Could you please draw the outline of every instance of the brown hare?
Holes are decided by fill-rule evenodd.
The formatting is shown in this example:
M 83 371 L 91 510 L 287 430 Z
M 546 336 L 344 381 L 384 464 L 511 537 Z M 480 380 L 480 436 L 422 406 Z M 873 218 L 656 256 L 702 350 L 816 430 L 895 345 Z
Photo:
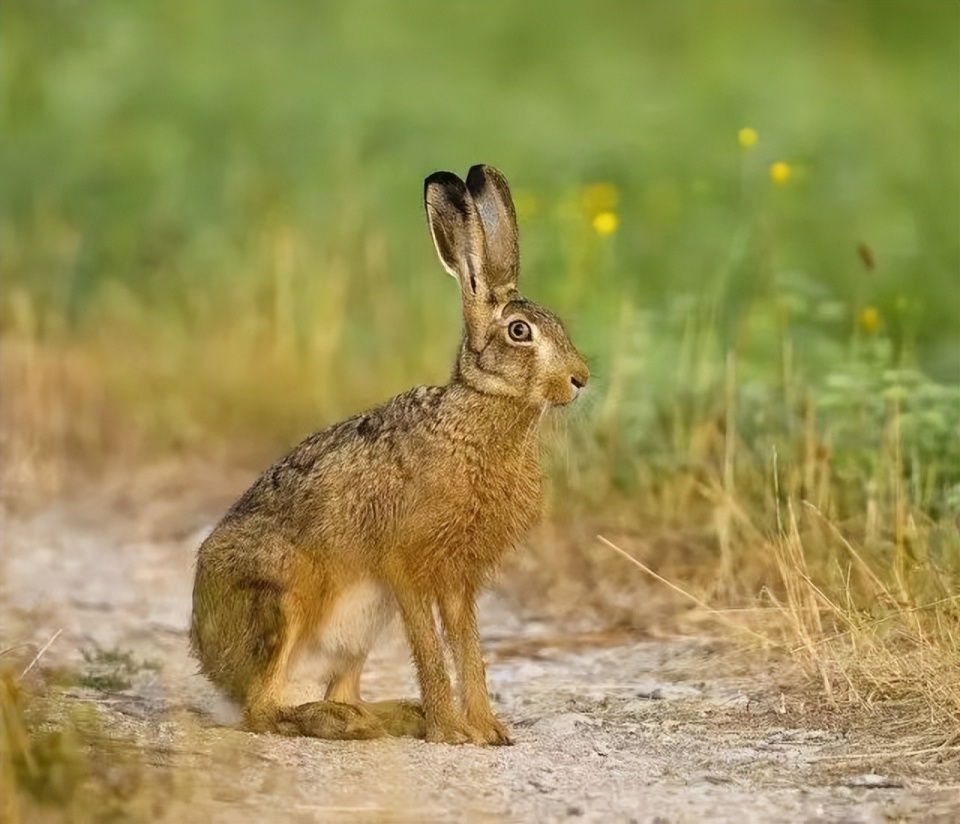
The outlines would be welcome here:
M 515 212 L 506 179 L 494 168 L 477 165 L 464 180 L 449 172 L 436 172 L 425 179 L 425 209 L 441 264 L 459 281 L 465 331 L 448 385 L 414 388 L 371 410 L 311 435 L 260 476 L 228 512 L 198 550 L 190 641 L 203 673 L 243 708 L 247 728 L 341 740 L 412 734 L 439 743 L 510 744 L 509 733 L 490 708 L 476 618 L 476 598 L 504 555 L 538 519 L 541 507 L 538 424 L 546 407 L 571 403 L 589 379 L 588 367 L 554 314 L 518 294 L 519 254 Z M 416 665 L 422 701 L 361 702 L 359 681 L 369 650 L 399 610 Z M 284 705 L 280 697 L 293 662 L 308 649 L 321 657 L 327 679 L 325 699 L 295 706 Z M 460 699 L 455 703 L 434 611 L 437 607 L 456 668 Z

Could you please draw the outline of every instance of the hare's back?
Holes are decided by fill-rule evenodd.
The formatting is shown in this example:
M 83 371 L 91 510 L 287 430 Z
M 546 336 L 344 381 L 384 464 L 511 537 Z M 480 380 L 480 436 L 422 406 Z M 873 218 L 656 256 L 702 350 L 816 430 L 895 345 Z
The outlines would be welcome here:
M 343 526 L 371 507 L 398 496 L 422 471 L 423 466 L 433 463 L 438 442 L 436 432 L 441 415 L 443 387 L 419 387 L 396 397 L 380 406 L 311 434 L 265 471 L 228 512 L 223 522 L 256 521 L 297 535 L 316 527 L 318 520 L 333 521 Z

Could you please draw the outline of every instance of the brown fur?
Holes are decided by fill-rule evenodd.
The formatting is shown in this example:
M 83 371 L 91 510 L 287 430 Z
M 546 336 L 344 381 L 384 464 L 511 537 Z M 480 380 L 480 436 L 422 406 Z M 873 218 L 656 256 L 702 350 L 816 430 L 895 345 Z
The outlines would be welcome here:
M 555 316 L 516 293 L 519 264 L 515 215 L 506 180 L 495 169 L 473 166 L 465 182 L 445 171 L 426 178 L 425 203 L 430 227 L 442 264 L 460 282 L 465 328 L 452 378 L 446 386 L 414 388 L 377 408 L 311 435 L 263 474 L 234 505 L 199 550 L 193 596 L 192 647 L 204 673 L 244 708 L 248 728 L 339 739 L 408 734 L 451 743 L 509 744 L 509 735 L 490 707 L 476 621 L 476 598 L 507 550 L 516 544 L 538 518 L 542 502 L 537 425 L 547 406 L 570 403 L 588 379 L 588 369 Z M 396 608 L 402 617 L 419 677 L 422 705 L 403 701 L 362 703 L 359 679 L 369 648 Z M 329 666 L 325 700 L 285 707 L 280 697 L 292 663 L 310 647 L 319 648 Z M 457 670 L 460 696 L 455 702 L 434 615 L 437 608 Z M 530 340 L 515 340 L 519 320 L 529 325 Z

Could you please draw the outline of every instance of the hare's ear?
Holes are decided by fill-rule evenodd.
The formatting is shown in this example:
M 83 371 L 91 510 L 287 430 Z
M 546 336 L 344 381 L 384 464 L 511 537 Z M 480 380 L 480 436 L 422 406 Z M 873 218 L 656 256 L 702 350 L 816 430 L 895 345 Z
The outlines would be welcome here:
M 519 272 L 519 246 L 517 222 L 513 201 L 506 178 L 495 167 L 476 165 L 469 170 L 466 180 L 466 187 L 476 206 L 483 228 L 486 244 L 486 275 L 490 288 L 498 292 L 515 290 Z
M 476 208 L 464 182 L 455 174 L 441 171 L 432 174 L 426 178 L 424 186 L 424 201 L 430 229 L 439 258 L 447 272 L 459 280 L 465 301 L 471 297 L 476 297 L 481 281 L 485 250 L 483 230 Z

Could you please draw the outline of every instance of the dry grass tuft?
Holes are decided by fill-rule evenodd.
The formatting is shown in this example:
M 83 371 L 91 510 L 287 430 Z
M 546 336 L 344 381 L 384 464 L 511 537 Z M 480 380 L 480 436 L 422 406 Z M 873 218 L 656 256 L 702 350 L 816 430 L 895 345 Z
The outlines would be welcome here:
M 664 570 L 662 574 L 603 536 L 598 541 L 680 598 L 673 601 L 674 615 L 682 604 L 695 606 L 693 617 L 748 647 L 772 650 L 797 662 L 808 677 L 808 683 L 833 709 L 858 708 L 874 714 L 894 705 L 933 748 L 950 743 L 960 729 L 960 597 L 956 576 L 935 563 L 911 564 L 907 581 L 902 577 L 904 567 L 890 547 L 869 550 L 855 534 L 848 536 L 808 503 L 799 515 L 788 502 L 784 520 L 761 544 L 743 548 L 752 559 L 768 558 L 766 573 L 777 576 L 752 599 L 717 599 L 709 576 L 723 569 L 720 557 L 705 558 L 696 572 L 661 557 L 650 562 Z M 959 540 L 946 529 L 927 523 L 920 536 L 928 545 L 951 540 L 955 551 Z M 644 621 L 650 614 L 646 597 L 634 620 Z M 744 572 L 753 577 L 766 577 L 755 561 Z
M 19 657 L 8 652 L 0 658 L 0 811 L 3 821 L 18 824 L 22 822 L 78 822 L 139 820 L 161 813 L 163 793 L 145 785 L 145 771 L 136 748 L 102 733 L 93 707 L 59 702 L 55 690 L 40 678 L 24 679 L 27 671 Z
M 852 703 L 872 710 L 885 702 L 905 702 L 914 707 L 936 735 L 960 728 L 960 602 L 955 571 L 949 572 L 933 559 L 907 559 L 905 546 L 871 546 L 848 536 L 810 505 L 805 506 L 812 527 L 802 536 L 797 515 L 791 505 L 773 548 L 783 587 L 780 597 L 769 591 L 765 594 L 781 612 L 783 643 L 823 685 L 824 692 L 834 703 Z M 912 527 L 919 545 L 929 547 L 943 541 L 952 542 L 954 554 L 960 541 L 945 528 L 922 521 L 917 515 Z M 830 566 L 819 573 L 811 571 L 810 558 L 818 559 L 831 558 Z
M 104 392 L 102 368 L 90 352 L 64 346 L 41 344 L 35 338 L 4 336 L 0 342 L 0 491 L 4 500 L 53 497 L 65 491 L 70 472 L 79 466 L 95 468 L 102 465 L 100 457 L 117 448 L 125 449 L 129 434 L 124 419 Z

